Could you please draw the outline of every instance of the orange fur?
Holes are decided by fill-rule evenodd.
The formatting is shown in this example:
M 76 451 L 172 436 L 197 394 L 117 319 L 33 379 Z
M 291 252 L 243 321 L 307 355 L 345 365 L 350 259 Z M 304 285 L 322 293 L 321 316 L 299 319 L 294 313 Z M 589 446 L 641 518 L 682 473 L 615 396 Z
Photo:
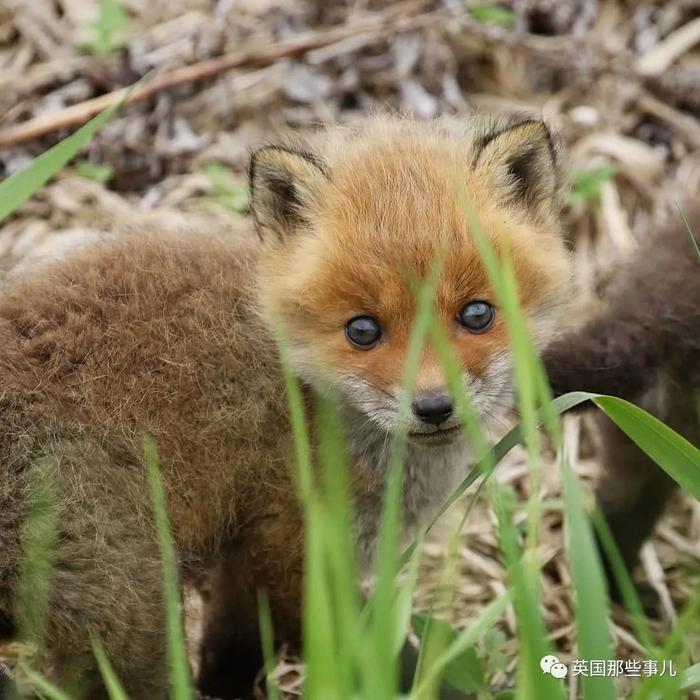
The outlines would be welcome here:
M 425 278 L 439 255 L 445 259 L 435 306 L 462 365 L 476 376 L 482 373 L 489 357 L 507 351 L 507 332 L 501 315 L 487 335 L 469 335 L 455 322 L 460 308 L 468 299 L 494 299 L 495 295 L 465 215 L 464 200 L 470 201 L 491 245 L 499 253 L 510 252 L 523 306 L 535 334 L 549 335 L 540 320 L 548 321 L 554 307 L 568 297 L 569 265 L 559 234 L 554 186 L 547 202 L 552 211 L 542 219 L 530 216 L 523 206 L 502 203 L 498 189 L 505 189 L 496 153 L 477 168 L 472 168 L 478 141 L 469 132 L 457 138 L 453 132 L 427 124 L 400 121 L 379 121 L 356 134 L 351 131 L 333 131 L 321 137 L 320 149 L 329 178 L 317 171 L 309 179 L 307 161 L 290 164 L 290 154 L 284 151 L 277 167 L 303 166 L 302 180 L 310 179 L 308 208 L 314 234 L 298 235 L 280 245 L 276 236 L 270 236 L 260 272 L 260 295 L 267 315 L 283 319 L 293 337 L 303 336 L 308 365 L 333 372 L 339 369 L 364 376 L 383 389 L 396 387 L 401 380 L 406 345 L 414 322 L 414 280 Z M 376 316 L 386 330 L 386 340 L 370 353 L 359 352 L 346 343 L 342 330 L 347 319 L 366 312 Z M 506 153 L 534 134 L 515 136 L 507 132 Z M 419 388 L 424 382 L 422 374 L 436 371 L 422 368 L 418 378 Z M 426 384 L 443 383 L 441 379 L 425 379 Z

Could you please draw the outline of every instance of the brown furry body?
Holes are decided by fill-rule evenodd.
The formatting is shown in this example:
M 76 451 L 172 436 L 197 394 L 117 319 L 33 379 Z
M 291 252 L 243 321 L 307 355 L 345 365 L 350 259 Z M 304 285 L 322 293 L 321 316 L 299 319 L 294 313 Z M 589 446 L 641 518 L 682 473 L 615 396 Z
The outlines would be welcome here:
M 678 219 L 644 242 L 630 260 L 615 269 L 603 294 L 604 310 L 575 333 L 554 342 L 544 354 L 545 367 L 556 395 L 577 390 L 615 395 L 627 399 L 651 412 L 697 446 L 700 442 L 700 263 L 684 224 Z M 597 490 L 598 505 L 607 519 L 628 568 L 634 567 L 641 546 L 651 532 L 669 497 L 675 489 L 675 483 L 640 450 L 608 419 L 601 415 L 596 418 L 600 428 L 604 471 Z M 700 208 L 688 210 L 691 227 L 700 231 Z
M 0 613 L 13 616 L 15 609 L 22 554 L 21 531 L 34 479 L 52 478 L 57 490 L 57 535 L 46 644 L 60 681 L 74 668 L 91 682 L 87 697 L 100 697 L 88 634 L 98 634 L 133 700 L 164 698 L 167 686 L 160 564 L 142 455 L 141 431 L 148 429 L 157 440 L 179 565 L 184 581 L 198 582 L 207 567 L 223 559 L 207 615 L 202 683 L 206 689 L 244 690 L 259 653 L 256 589 L 266 588 L 279 637 L 298 639 L 302 553 L 301 521 L 288 463 L 292 451 L 284 393 L 271 326 L 280 322 L 287 332 L 293 368 L 308 392 L 333 390 L 347 434 L 356 502 L 355 534 L 362 568 L 372 562 L 391 438 L 396 429 L 403 365 L 414 314 L 413 282 L 426 274 L 438 254 L 448 253 L 435 305 L 477 407 L 484 416 L 499 416 L 511 406 L 512 382 L 505 321 L 499 315 L 484 333 L 469 333 L 457 318 L 469 300 L 491 300 L 494 295 L 466 221 L 455 181 L 464 187 L 496 251 L 510 249 L 525 311 L 539 346 L 550 340 L 568 285 L 568 260 L 559 236 L 557 164 L 547 127 L 534 121 L 479 130 L 462 126 L 380 120 L 356 131 L 331 129 L 318 145 L 265 147 L 254 154 L 251 172 L 252 203 L 261 244 L 192 235 L 141 234 L 104 243 L 11 285 L 0 297 Z M 426 521 L 467 471 L 470 454 L 454 415 L 438 427 L 411 416 L 404 471 L 403 516 L 407 534 Z M 345 337 L 348 318 L 372 314 L 385 334 L 372 349 L 357 349 Z M 427 346 L 419 365 L 416 392 L 447 392 L 435 349 Z
M 118 672 L 135 698 L 158 697 L 164 686 L 164 625 L 161 606 L 162 575 L 142 457 L 142 429 L 151 431 L 159 447 L 174 537 L 186 582 L 204 571 L 225 538 L 242 537 L 254 550 L 242 550 L 242 557 L 266 556 L 269 580 L 277 583 L 283 599 L 297 597 L 298 559 L 292 553 L 301 547 L 301 528 L 285 461 L 286 408 L 277 370 L 273 344 L 251 308 L 249 296 L 256 245 L 236 245 L 224 240 L 147 235 L 127 237 L 69 261 L 6 293 L 0 301 L 0 465 L 0 610 L 12 611 L 22 555 L 20 533 L 34 470 L 54 469 L 58 494 L 58 533 L 48 635 L 54 654 L 83 654 L 88 665 L 92 654 L 85 630 L 100 633 Z M 284 553 L 272 551 L 284 542 Z

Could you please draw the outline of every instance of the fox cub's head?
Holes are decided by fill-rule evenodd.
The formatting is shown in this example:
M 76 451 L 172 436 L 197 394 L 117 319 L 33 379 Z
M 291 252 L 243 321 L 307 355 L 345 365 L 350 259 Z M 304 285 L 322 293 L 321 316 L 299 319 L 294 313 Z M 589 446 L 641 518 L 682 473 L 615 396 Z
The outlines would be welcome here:
M 359 129 L 331 128 L 310 143 L 266 146 L 253 153 L 250 169 L 253 213 L 263 244 L 258 284 L 263 313 L 284 327 L 298 377 L 320 389 L 332 388 L 361 428 L 386 436 L 397 426 L 405 359 L 416 312 L 416 282 L 428 277 L 439 256 L 440 276 L 434 305 L 475 405 L 485 417 L 497 417 L 510 407 L 512 392 L 507 326 L 475 241 L 467 208 L 471 207 L 496 254 L 507 250 L 512 260 L 521 303 L 537 343 L 545 344 L 568 285 L 568 261 L 560 237 L 558 218 L 560 184 L 554 146 L 545 124 L 534 120 L 486 129 L 446 122 L 418 123 L 407 120 L 372 120 Z M 413 443 L 447 443 L 457 438 L 459 423 L 436 350 L 427 344 L 420 359 L 408 431 Z

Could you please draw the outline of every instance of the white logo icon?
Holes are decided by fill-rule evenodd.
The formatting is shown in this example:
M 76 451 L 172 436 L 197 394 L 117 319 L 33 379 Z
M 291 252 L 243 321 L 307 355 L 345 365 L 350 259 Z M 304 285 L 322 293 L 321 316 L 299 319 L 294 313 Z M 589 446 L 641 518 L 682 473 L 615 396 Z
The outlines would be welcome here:
M 540 665 L 543 673 L 552 675 L 554 678 L 562 679 L 566 677 L 568 672 L 567 666 L 559 661 L 557 657 L 553 655 L 547 655 L 541 658 Z

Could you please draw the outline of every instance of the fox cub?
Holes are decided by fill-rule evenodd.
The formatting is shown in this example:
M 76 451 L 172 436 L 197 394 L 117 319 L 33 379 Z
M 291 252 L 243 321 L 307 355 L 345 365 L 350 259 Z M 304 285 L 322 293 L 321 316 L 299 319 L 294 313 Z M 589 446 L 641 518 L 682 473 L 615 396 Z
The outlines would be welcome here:
M 544 352 L 543 359 L 554 393 L 558 395 L 575 390 L 612 394 L 631 401 L 657 416 L 695 445 L 700 445 L 700 260 L 681 219 L 650 236 L 627 262 L 616 267 L 610 280 L 602 290 L 603 309 L 578 331 L 558 339 Z M 653 529 L 675 487 L 675 482 L 603 415 L 596 418 L 600 431 L 604 471 L 597 490 L 598 506 L 607 520 L 628 569 L 634 568 L 641 547 Z M 700 208 L 695 204 L 688 211 L 696 232 L 700 226 Z M 609 575 L 612 595 L 619 598 L 617 586 Z
M 195 584 L 223 556 L 229 561 L 224 589 L 214 595 L 228 624 L 219 624 L 215 606 L 208 616 L 211 653 L 203 659 L 202 688 L 215 689 L 222 676 L 232 674 L 243 692 L 258 655 L 256 589 L 266 588 L 279 638 L 298 639 L 302 567 L 302 521 L 290 470 L 291 437 L 274 328 L 284 327 L 294 368 L 312 412 L 314 392 L 334 391 L 347 437 L 354 489 L 358 556 L 365 569 L 372 561 L 387 464 L 387 443 L 396 429 L 405 353 L 414 318 L 414 280 L 427 275 L 437 254 L 445 254 L 435 307 L 479 410 L 485 417 L 502 415 L 511 405 L 512 384 L 506 327 L 462 209 L 460 191 L 465 190 L 495 250 L 510 249 L 524 309 L 540 347 L 548 343 L 570 285 L 568 258 L 560 238 L 558 211 L 559 170 L 551 137 L 544 123 L 530 120 L 486 128 L 473 124 L 375 119 L 356 129 L 329 128 L 312 141 L 265 146 L 253 153 L 249 172 L 254 219 L 259 238 L 149 232 L 118 236 L 12 283 L 0 297 L 0 614 L 16 622 L 32 617 L 31 601 L 18 596 L 23 557 L 23 524 L 38 485 L 52 484 L 56 531 L 44 643 L 45 667 L 58 683 L 79 682 L 89 698 L 104 697 L 91 650 L 90 635 L 99 635 L 132 700 L 166 697 L 167 671 L 160 561 L 142 451 L 142 432 L 147 429 L 156 439 L 182 581 Z M 402 505 L 406 534 L 425 522 L 466 472 L 471 456 L 433 347 L 424 348 L 412 402 Z

